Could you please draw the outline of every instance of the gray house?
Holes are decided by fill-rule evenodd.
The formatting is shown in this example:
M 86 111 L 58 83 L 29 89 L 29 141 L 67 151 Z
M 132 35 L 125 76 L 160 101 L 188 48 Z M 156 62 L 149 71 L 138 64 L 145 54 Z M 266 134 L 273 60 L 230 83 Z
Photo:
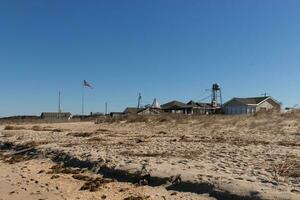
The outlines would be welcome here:
M 197 115 L 212 114 L 221 113 L 221 107 L 219 106 L 215 107 L 210 103 L 206 103 L 190 101 L 186 104 L 192 106 L 192 113 L 193 115 Z
M 236 98 L 236 97 L 223 104 L 223 112 L 226 114 L 232 115 L 239 114 L 251 114 L 255 113 L 259 111 L 276 110 L 280 111 L 281 107 L 281 104 L 270 96 L 265 96 L 267 97 L 261 97 L 241 98 Z
M 178 101 L 172 101 L 170 102 L 169 102 L 165 104 L 161 105 L 161 108 L 164 112 L 178 114 L 192 114 L 193 108 L 192 110 L 193 106 L 189 105 L 186 104 Z

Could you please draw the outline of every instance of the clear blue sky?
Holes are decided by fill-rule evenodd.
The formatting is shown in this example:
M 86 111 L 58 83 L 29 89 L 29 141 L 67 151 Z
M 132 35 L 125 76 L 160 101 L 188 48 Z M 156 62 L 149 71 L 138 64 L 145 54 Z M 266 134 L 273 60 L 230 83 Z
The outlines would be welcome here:
M 81 113 L 81 85 L 84 78 L 96 87 L 92 90 L 86 90 L 86 111 L 104 111 L 104 103 L 108 101 L 109 111 L 120 111 L 126 106 L 136 106 L 138 92 L 142 92 L 144 103 L 151 103 L 155 96 L 161 103 L 175 99 L 182 101 L 198 100 L 210 94 L 204 92 L 215 82 L 219 83 L 223 90 L 224 101 L 234 97 L 258 96 L 265 91 L 289 107 L 299 102 L 300 96 L 300 1 L 296 0 L 153 0 L 91 0 L 85 1 L 67 0 L 0 0 L 0 67 L 1 71 L 0 88 L 1 93 L 0 104 L 0 116 L 23 114 L 38 114 L 43 111 L 57 111 L 57 91 L 62 90 L 62 105 L 64 112 Z

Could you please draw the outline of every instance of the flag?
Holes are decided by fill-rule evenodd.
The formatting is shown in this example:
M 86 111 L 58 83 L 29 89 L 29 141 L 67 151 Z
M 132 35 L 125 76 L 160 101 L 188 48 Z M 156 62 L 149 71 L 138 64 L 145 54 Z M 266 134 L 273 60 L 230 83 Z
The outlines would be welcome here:
M 89 84 L 85 79 L 83 82 L 83 86 L 86 87 L 93 88 L 91 84 Z

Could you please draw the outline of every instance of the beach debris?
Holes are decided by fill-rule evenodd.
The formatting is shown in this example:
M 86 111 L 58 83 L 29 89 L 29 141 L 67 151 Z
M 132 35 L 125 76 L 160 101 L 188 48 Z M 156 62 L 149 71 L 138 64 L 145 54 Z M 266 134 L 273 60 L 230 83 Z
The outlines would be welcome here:
M 112 182 L 112 180 L 105 179 L 98 177 L 97 178 L 93 178 L 90 180 L 84 183 L 84 185 L 78 190 L 87 190 L 91 192 L 95 192 L 96 191 L 102 186 L 108 183 Z
M 129 196 L 131 197 L 127 197 L 122 200 L 144 200 L 144 198 L 140 196 Z
M 139 175 L 140 175 L 139 185 L 147 185 L 150 183 L 148 182 L 150 178 L 150 174 L 148 170 L 146 168 L 147 164 L 143 164 L 142 167 L 142 168 Z
M 177 174 L 179 175 L 171 176 L 169 180 L 172 184 L 180 184 L 178 183 L 182 182 L 181 174 Z
M 92 181 L 93 179 L 93 178 L 88 176 L 79 174 L 76 174 L 71 177 L 77 180 L 88 181 Z
M 64 166 L 64 164 L 57 164 L 53 166 L 49 169 L 51 170 L 46 173 L 49 174 L 60 174 L 58 173 L 65 174 L 77 174 L 82 173 L 82 170 L 77 168 L 72 168 Z

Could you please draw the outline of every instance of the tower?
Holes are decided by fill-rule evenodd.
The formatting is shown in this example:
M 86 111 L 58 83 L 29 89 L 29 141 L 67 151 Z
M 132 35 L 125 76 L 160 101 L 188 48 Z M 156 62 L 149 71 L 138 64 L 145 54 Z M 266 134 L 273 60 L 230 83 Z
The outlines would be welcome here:
M 212 94 L 211 103 L 213 107 L 221 107 L 222 105 L 222 96 L 221 89 L 219 85 L 220 84 L 214 83 L 212 86 Z

